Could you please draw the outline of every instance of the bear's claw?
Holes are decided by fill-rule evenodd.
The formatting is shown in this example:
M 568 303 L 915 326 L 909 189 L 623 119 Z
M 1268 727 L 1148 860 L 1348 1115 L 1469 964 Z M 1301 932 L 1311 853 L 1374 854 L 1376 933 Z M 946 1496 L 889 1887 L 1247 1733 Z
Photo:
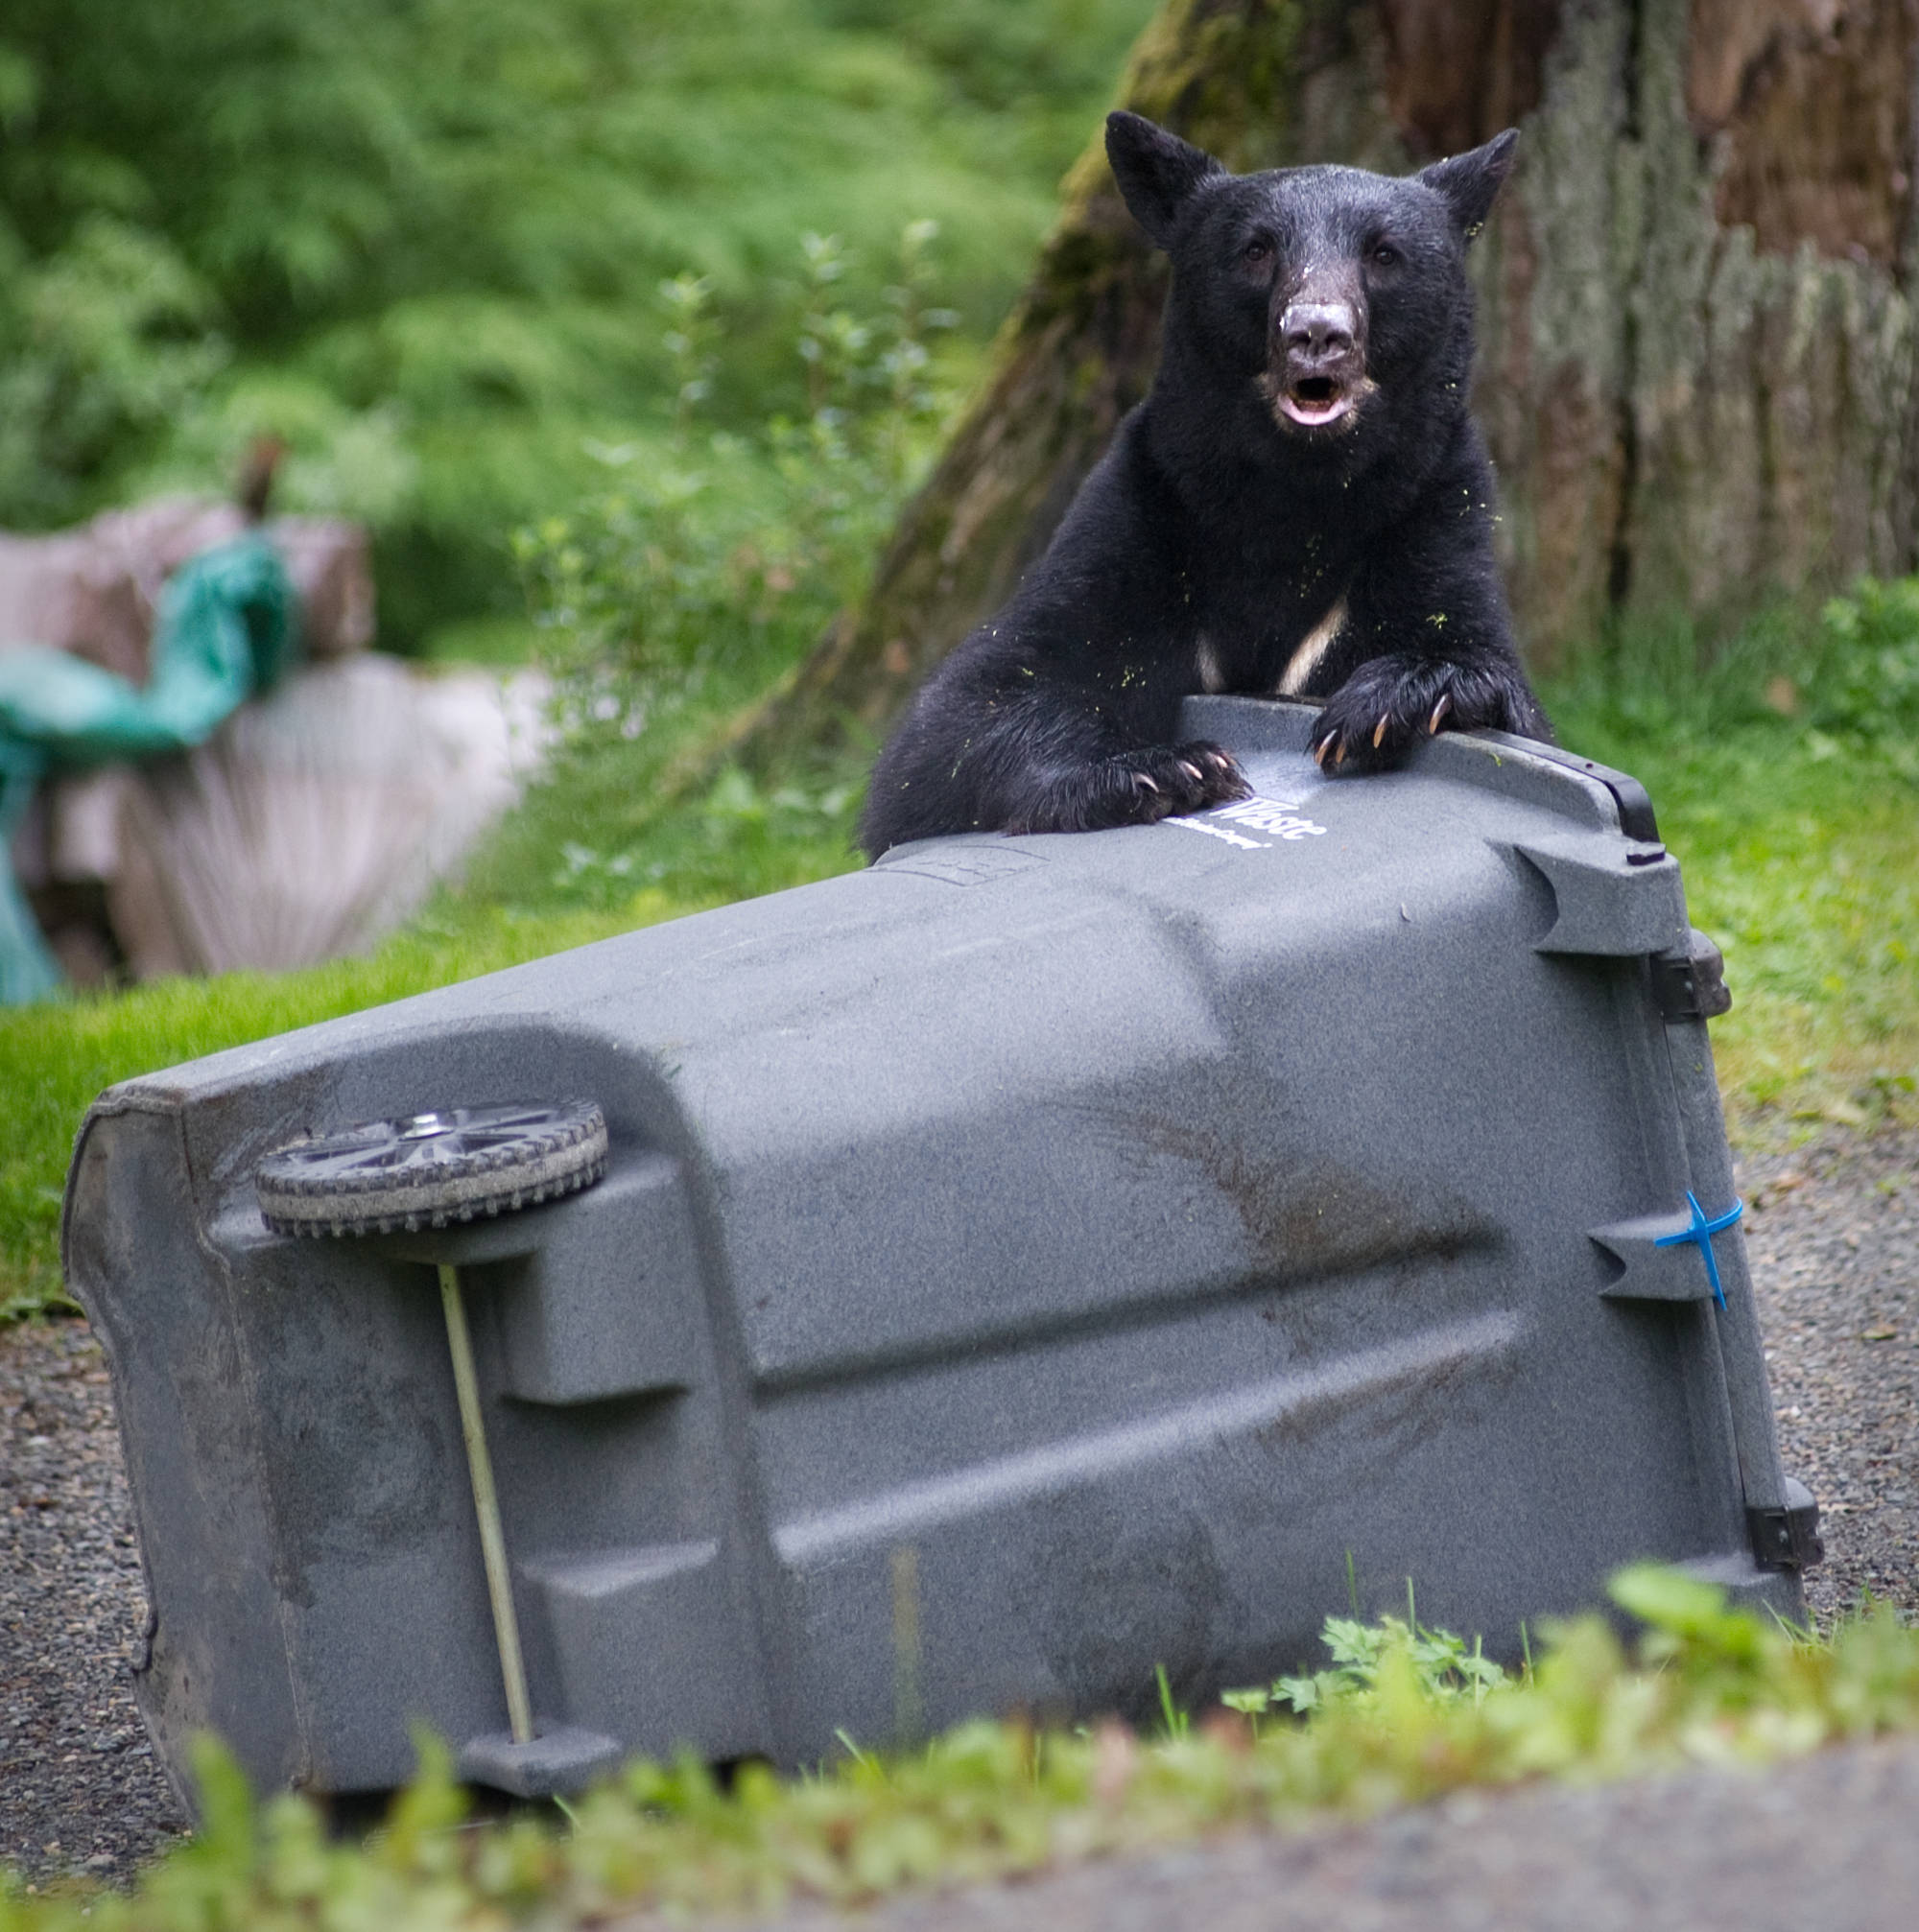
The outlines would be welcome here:
M 1309 749 L 1322 770 L 1339 770 L 1350 762 L 1358 771 L 1383 769 L 1398 762 L 1416 742 L 1444 729 L 1498 728 L 1525 735 L 1541 735 L 1545 726 L 1517 674 L 1499 663 L 1475 664 L 1401 654 L 1368 661 L 1328 700 L 1315 726 Z
M 1195 742 L 1176 746 L 1151 746 L 1121 753 L 1078 768 L 1057 783 L 1032 812 L 1009 822 L 1003 828 L 1013 833 L 1077 832 L 1156 822 L 1163 817 L 1194 813 L 1250 795 L 1251 789 L 1233 757 L 1216 744 Z
M 1089 826 L 1156 821 L 1160 817 L 1193 813 L 1248 795 L 1250 789 L 1236 761 L 1221 748 L 1206 742 L 1193 742 L 1172 747 L 1148 747 L 1109 759 L 1103 769 L 1123 778 L 1127 789 L 1115 797 L 1102 798 L 1098 792 L 1078 802 L 1078 810 Z

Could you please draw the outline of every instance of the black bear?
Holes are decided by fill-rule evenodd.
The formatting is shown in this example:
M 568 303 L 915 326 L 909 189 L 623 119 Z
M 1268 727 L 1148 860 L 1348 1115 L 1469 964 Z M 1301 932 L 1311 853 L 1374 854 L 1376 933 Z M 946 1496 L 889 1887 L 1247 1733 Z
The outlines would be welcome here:
M 1232 176 L 1215 158 L 1139 116 L 1109 116 L 1106 148 L 1126 205 L 1173 264 L 1160 363 L 1150 395 L 1128 416 L 1010 603 L 959 645 L 924 686 L 877 762 L 859 836 L 869 857 L 908 839 L 972 830 L 1075 831 L 1150 821 L 1245 795 L 1238 766 L 1216 744 L 1172 742 L 1180 698 L 1201 691 L 1325 697 L 1312 744 L 1323 768 L 1376 769 L 1439 728 L 1486 726 L 1545 738 L 1550 730 L 1521 670 L 1492 550 L 1494 480 L 1467 402 L 1474 343 L 1465 254 L 1511 164 L 1514 131 L 1402 179 L 1329 165 Z

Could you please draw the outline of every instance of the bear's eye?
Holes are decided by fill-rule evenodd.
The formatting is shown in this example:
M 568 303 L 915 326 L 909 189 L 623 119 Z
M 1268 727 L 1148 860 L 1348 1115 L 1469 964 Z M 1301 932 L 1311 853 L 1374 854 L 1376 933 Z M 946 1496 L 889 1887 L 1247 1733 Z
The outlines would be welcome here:
M 1399 264 L 1402 258 L 1400 250 L 1390 242 L 1381 241 L 1372 246 L 1369 258 L 1372 265 L 1381 268 L 1390 268 Z
M 1260 266 L 1270 260 L 1274 249 L 1271 242 L 1266 238 L 1255 236 L 1243 246 L 1241 260 L 1248 266 Z

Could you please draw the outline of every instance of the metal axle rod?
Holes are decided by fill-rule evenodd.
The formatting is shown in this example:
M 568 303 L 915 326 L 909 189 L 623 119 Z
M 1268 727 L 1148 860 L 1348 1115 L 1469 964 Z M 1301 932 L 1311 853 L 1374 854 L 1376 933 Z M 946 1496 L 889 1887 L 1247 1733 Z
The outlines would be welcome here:
M 534 1734 L 499 1505 L 485 1433 L 473 1356 L 457 1267 L 441 1262 L 438 1270 L 476 1513 L 512 1739 L 516 1745 L 531 1742 Z

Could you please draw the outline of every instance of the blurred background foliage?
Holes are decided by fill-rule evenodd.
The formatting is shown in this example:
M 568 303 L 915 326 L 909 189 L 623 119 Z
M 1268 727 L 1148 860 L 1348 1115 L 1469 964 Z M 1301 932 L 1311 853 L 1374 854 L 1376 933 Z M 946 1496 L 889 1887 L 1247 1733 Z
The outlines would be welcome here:
M 507 538 L 599 488 L 605 477 L 585 445 L 629 449 L 640 467 L 675 428 L 675 368 L 655 291 L 682 272 L 701 282 L 717 346 L 700 399 L 706 423 L 722 431 L 818 415 L 794 336 L 815 288 L 799 238 L 833 235 L 843 300 L 883 311 L 906 222 L 934 222 L 953 321 L 936 359 L 948 390 L 965 383 L 1054 213 L 1056 179 L 1080 147 L 1152 2 L 1146 0 L 12 0 L 0 20 L 0 527 L 49 528 L 154 487 L 224 488 L 249 436 L 271 429 L 291 443 L 282 506 L 352 513 L 375 529 L 386 645 L 407 650 L 511 650 L 524 603 Z M 727 454 L 735 493 L 778 492 L 776 452 L 762 436 Z

